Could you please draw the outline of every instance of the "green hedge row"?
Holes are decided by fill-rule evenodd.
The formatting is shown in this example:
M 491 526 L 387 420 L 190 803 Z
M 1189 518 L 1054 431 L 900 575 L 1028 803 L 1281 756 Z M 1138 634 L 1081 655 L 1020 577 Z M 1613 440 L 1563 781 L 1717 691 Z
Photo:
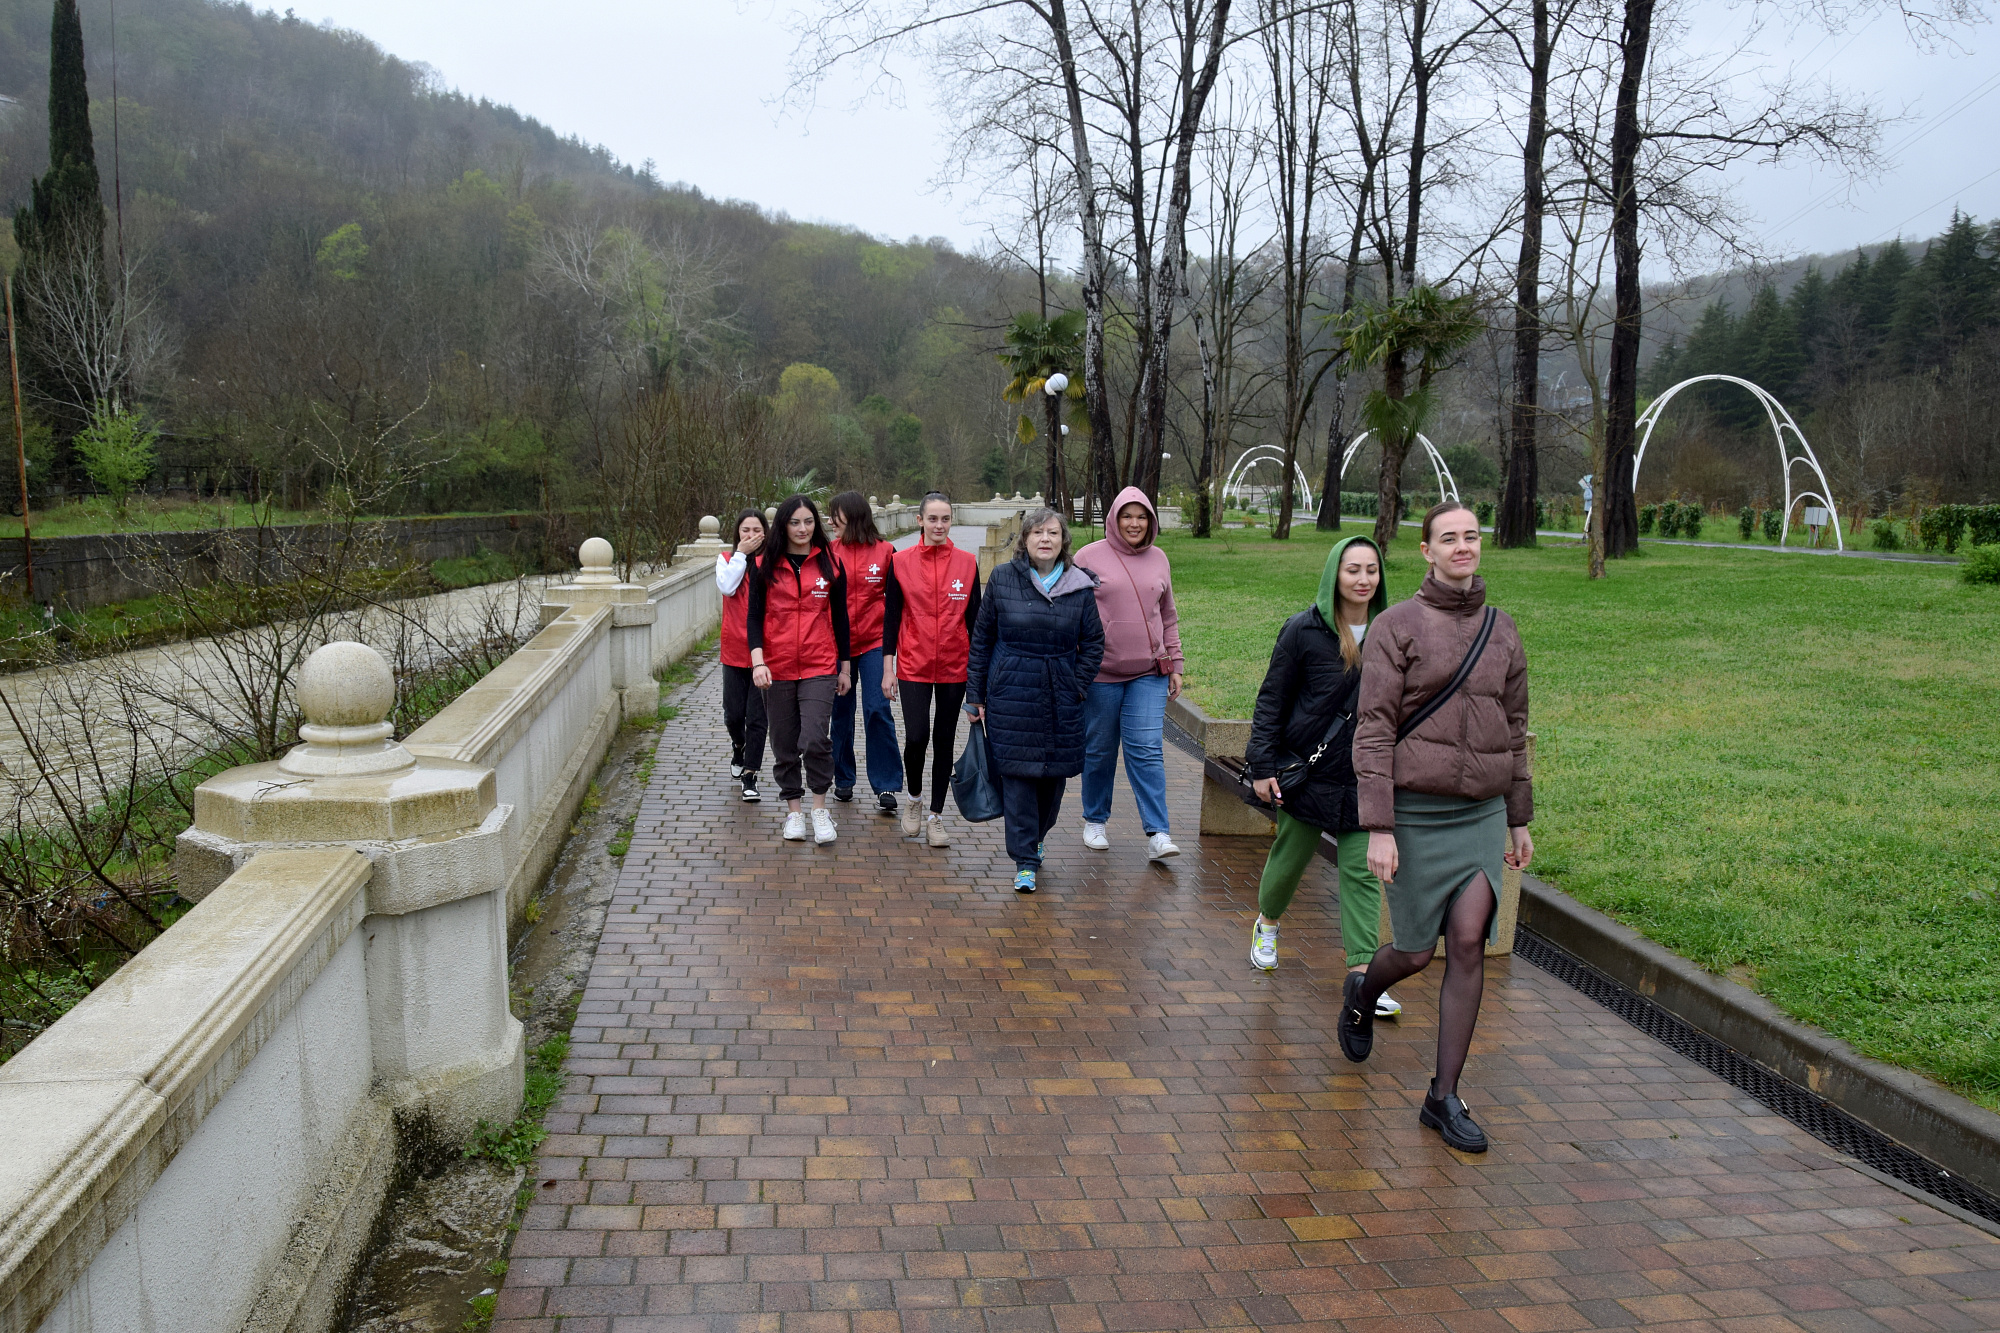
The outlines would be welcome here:
M 1926 551 L 1935 551 L 1941 546 L 1946 553 L 1956 553 L 1962 539 L 1969 539 L 1968 545 L 1981 546 L 2000 544 L 2000 505 L 1952 505 L 1935 506 L 1922 514 L 1918 526 L 1918 537 Z

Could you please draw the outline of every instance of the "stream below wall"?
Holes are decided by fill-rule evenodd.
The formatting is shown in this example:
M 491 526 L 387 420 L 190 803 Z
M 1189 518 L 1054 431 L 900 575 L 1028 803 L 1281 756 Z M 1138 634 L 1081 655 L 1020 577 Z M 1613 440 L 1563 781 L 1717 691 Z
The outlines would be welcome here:
M 473 1299 L 499 1291 L 518 1198 L 529 1182 L 524 1171 L 487 1160 L 452 1158 L 435 1171 L 400 1181 L 391 1193 L 356 1274 L 336 1327 L 344 1333 L 458 1333 L 474 1315 Z M 620 728 L 595 778 L 598 805 L 577 817 L 557 863 L 536 901 L 541 915 L 514 946 L 512 964 L 513 1009 L 525 1026 L 528 1051 L 569 1029 L 575 1001 L 584 986 L 617 882 L 620 863 L 606 847 L 636 817 L 644 790 L 637 771 L 662 737 L 659 729 Z M 663 703 L 676 703 L 714 667 L 712 653 L 694 662 L 695 680 L 663 694 Z

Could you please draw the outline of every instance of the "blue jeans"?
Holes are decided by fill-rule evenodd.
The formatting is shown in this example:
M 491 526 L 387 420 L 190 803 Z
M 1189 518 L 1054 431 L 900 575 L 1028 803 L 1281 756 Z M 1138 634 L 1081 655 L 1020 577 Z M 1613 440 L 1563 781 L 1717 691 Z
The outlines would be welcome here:
M 1146 834 L 1169 832 L 1163 748 L 1163 725 L 1170 681 L 1164 675 L 1151 675 L 1120 683 L 1094 682 L 1085 703 L 1086 754 L 1081 780 L 1084 821 L 1104 824 L 1110 815 L 1118 753 L 1122 742 L 1126 771 Z
M 857 698 L 864 716 L 867 775 L 873 793 L 902 791 L 904 776 L 891 705 L 882 692 L 883 651 L 878 647 L 854 658 L 854 689 L 835 699 L 832 726 L 834 787 L 843 790 L 854 788 L 857 772 L 854 737 Z

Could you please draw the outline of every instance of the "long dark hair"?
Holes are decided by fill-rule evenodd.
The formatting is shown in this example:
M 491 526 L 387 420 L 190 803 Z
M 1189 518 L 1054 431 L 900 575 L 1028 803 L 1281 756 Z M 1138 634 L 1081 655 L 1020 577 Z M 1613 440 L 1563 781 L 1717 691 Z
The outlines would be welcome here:
M 779 568 L 785 564 L 789 545 L 788 525 L 792 516 L 802 507 L 812 513 L 816 523 L 810 545 L 816 550 L 822 574 L 831 582 L 836 576 L 837 571 L 819 510 L 810 497 L 796 493 L 779 504 L 767 531 L 764 550 L 758 562 L 759 577 L 767 585 Z
M 873 518 L 872 508 L 861 493 L 852 490 L 836 494 L 829 503 L 829 512 L 842 520 L 844 527 L 840 544 L 859 545 L 873 545 L 883 540 Z
M 762 510 L 752 507 L 746 507 L 737 514 L 732 524 L 730 543 L 733 552 L 741 543 L 741 524 L 747 519 L 754 518 L 760 525 L 764 532 L 764 547 L 768 548 L 770 541 L 769 523 Z

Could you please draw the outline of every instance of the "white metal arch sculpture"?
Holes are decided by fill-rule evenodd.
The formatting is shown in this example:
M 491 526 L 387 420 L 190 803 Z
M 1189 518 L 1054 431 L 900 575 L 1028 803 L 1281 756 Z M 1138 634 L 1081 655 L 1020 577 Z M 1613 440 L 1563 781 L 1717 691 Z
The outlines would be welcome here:
M 1245 451 L 1232 468 L 1221 492 L 1225 506 L 1232 492 L 1236 492 L 1239 498 L 1242 477 L 1250 468 L 1263 463 L 1274 463 L 1282 469 L 1284 462 L 1284 453 L 1281 447 L 1273 444 L 1259 444 Z M 1305 511 L 1316 511 L 1309 482 L 1300 466 L 1294 461 L 1293 466 L 1296 482 L 1304 498 Z
M 1437 476 L 1440 498 L 1458 502 L 1460 497 L 1455 481 L 1440 452 L 1426 436 L 1419 432 L 1416 438 L 1425 450 Z M 1344 484 L 1345 472 L 1353 457 L 1372 432 L 1364 431 L 1351 442 L 1343 453 L 1341 464 L 1341 477 Z
M 1686 387 L 1714 380 L 1741 386 L 1754 394 L 1765 411 L 1774 432 L 1784 483 L 1784 509 L 1779 541 L 1782 547 L 1788 539 L 1792 506 L 1814 499 L 1826 507 L 1836 537 L 1837 549 L 1845 551 L 1838 511 L 1831 498 L 1831 487 L 1813 449 L 1785 406 L 1764 388 L 1746 379 L 1725 374 L 1705 374 L 1677 382 L 1649 405 L 1636 424 L 1641 434 L 1634 458 L 1633 483 L 1636 492 L 1639 473 L 1653 429 L 1667 403 Z M 1801 464 L 1807 465 L 1818 482 L 1819 490 L 1793 492 L 1792 469 Z M 1794 454 L 1787 442 L 1787 431 L 1800 452 Z

